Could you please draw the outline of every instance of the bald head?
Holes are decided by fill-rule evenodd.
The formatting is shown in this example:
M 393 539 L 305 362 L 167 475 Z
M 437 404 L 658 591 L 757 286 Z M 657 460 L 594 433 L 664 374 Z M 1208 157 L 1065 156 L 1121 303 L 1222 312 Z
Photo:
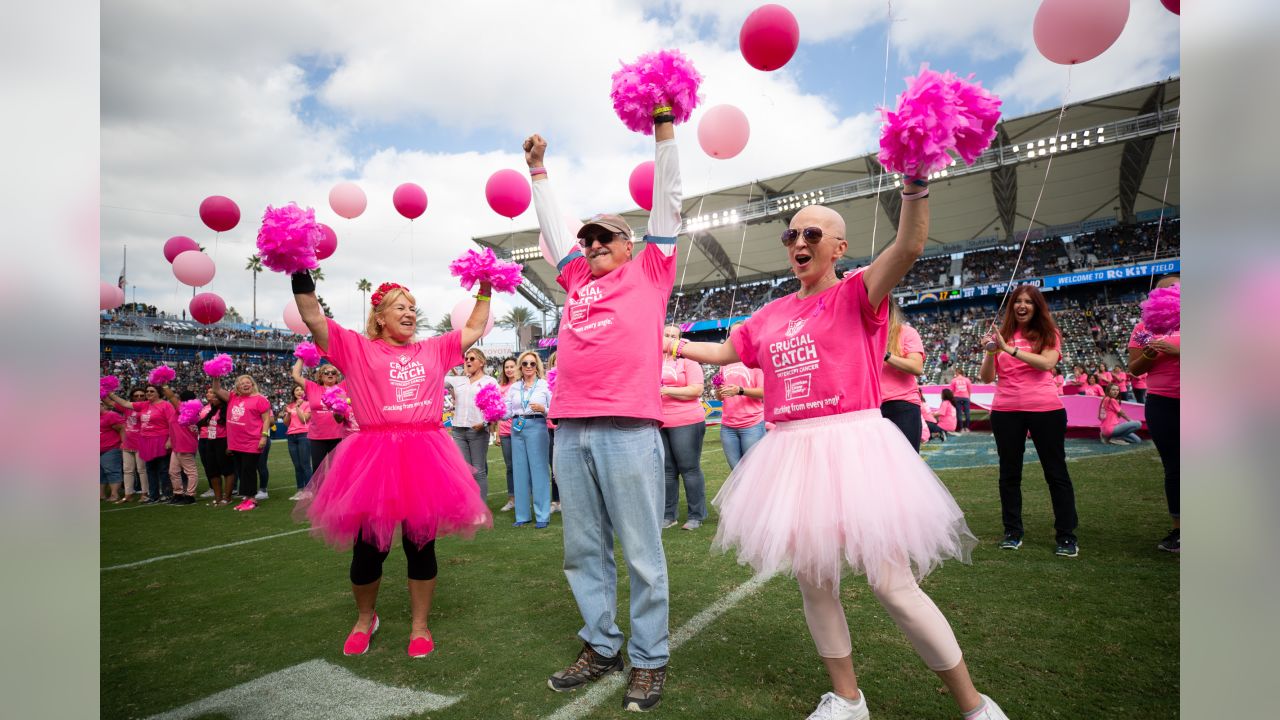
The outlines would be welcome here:
M 831 208 L 821 205 L 809 205 L 800 210 L 792 219 L 791 227 L 801 228 L 815 225 L 822 228 L 825 234 L 832 234 L 841 238 L 845 238 L 845 223 L 842 216 Z

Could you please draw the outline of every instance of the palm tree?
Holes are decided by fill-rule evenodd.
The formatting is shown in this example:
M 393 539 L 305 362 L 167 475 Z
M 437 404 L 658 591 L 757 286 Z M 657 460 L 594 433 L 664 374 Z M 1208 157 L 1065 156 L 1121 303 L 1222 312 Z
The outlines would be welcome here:
M 248 258 L 248 263 L 244 269 L 252 271 L 253 283 L 253 322 L 257 322 L 256 303 L 256 276 L 264 270 L 260 255 L 254 254 Z
M 324 274 L 321 268 L 318 267 L 309 271 L 312 277 L 313 281 L 319 282 L 324 280 Z
M 522 307 L 515 307 L 495 323 L 499 327 L 512 329 L 516 331 L 517 341 L 523 343 L 523 330 L 529 327 L 538 325 L 534 320 L 532 314 L 528 308 Z
M 362 294 L 362 308 L 367 302 L 367 298 L 366 294 L 372 291 L 372 286 L 369 280 L 363 278 L 358 281 L 357 288 Z
M 438 335 L 447 333 L 453 330 L 451 316 L 448 314 L 442 316 L 440 320 L 436 322 L 436 324 L 430 328 L 432 332 Z

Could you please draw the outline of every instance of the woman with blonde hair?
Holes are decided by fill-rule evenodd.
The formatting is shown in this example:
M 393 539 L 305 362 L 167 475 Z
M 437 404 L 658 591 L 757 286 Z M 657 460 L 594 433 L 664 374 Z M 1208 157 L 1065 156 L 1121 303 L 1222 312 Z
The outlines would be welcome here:
M 497 384 L 495 380 L 484 373 L 487 358 L 481 349 L 473 347 L 467 350 L 464 356 L 464 371 L 462 375 L 445 376 L 445 388 L 452 395 L 454 403 L 451 432 L 453 440 L 472 469 L 473 478 L 479 488 L 481 497 L 488 498 L 488 470 L 487 455 L 489 440 L 489 424 L 475 401 L 477 393 L 484 387 Z
M 463 328 L 417 342 L 416 302 L 409 289 L 394 283 L 382 283 L 370 298 L 371 305 L 364 333 L 354 332 L 325 317 L 316 296 L 314 281 L 307 272 L 292 274 L 294 296 L 302 318 L 311 331 L 314 343 L 345 376 L 344 386 L 360 429 L 343 440 L 314 474 L 308 488 L 312 496 L 301 499 L 294 515 L 312 522 L 312 532 L 338 548 L 352 548 L 350 579 L 358 616 L 342 650 L 346 655 L 365 654 L 379 625 L 376 604 L 384 562 L 398 533 L 407 559 L 411 620 L 407 653 L 410 658 L 427 657 L 435 648 L 428 622 L 437 576 L 435 538 L 448 534 L 473 535 L 478 528 L 491 526 L 492 518 L 460 451 L 442 427 L 441 405 L 446 371 L 462 363 L 464 354 L 481 336 L 489 316 L 490 284 L 481 282 L 473 311 Z
M 895 424 L 918 453 L 923 435 L 921 407 L 917 377 L 924 372 L 925 353 L 920 335 L 913 327 L 905 323 L 902 310 L 895 300 L 889 303 L 889 318 L 886 349 L 880 371 L 881 401 L 880 409 L 883 417 Z
M 514 483 L 514 469 L 512 455 L 511 428 L 511 419 L 504 418 L 495 425 L 493 432 L 493 442 L 501 448 L 506 469 L 507 501 L 500 511 L 505 512 L 513 510 L 515 506 Z M 517 360 L 513 356 L 504 359 L 496 380 L 504 399 L 508 391 L 518 380 Z
M 515 515 L 514 527 L 524 527 L 530 522 L 530 502 L 532 499 L 533 517 L 537 529 L 549 527 L 550 510 L 549 439 L 546 421 L 552 396 L 544 378 L 545 373 L 540 357 L 532 351 L 526 351 L 518 357 L 520 379 L 509 388 L 506 395 L 507 415 L 512 421 L 512 456 L 514 467 Z
M 229 393 L 222 387 L 221 378 L 213 378 L 213 391 L 226 406 L 228 451 L 231 455 L 240 493 L 244 500 L 234 508 L 242 512 L 253 511 L 257 506 L 259 457 L 269 442 L 270 427 L 274 421 L 270 403 L 260 392 L 254 378 L 244 373 L 236 378 L 233 392 Z
M 329 363 L 322 364 L 314 370 L 315 380 L 307 379 L 303 374 L 303 363 L 300 358 L 293 365 L 291 375 L 293 382 L 304 390 L 306 401 L 309 407 L 310 416 L 307 426 L 308 451 L 312 474 L 316 471 L 327 456 L 343 438 L 343 423 L 322 401 L 324 391 L 341 383 L 341 374 L 337 367 Z

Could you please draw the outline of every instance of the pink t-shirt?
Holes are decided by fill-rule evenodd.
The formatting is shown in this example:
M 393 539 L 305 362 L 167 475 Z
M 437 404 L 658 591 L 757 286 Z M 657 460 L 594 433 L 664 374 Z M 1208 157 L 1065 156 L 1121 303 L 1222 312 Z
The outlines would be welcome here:
M 955 407 L 952 402 L 943 401 L 938 410 L 936 416 L 938 425 L 944 430 L 948 432 L 955 432 L 957 425 L 957 412 Z
M 802 299 L 796 293 L 771 301 L 731 333 L 731 341 L 744 364 L 764 371 L 765 413 L 768 422 L 780 422 L 880 408 L 880 373 L 887 337 L 888 297 L 877 307 L 871 307 L 861 273 L 857 271 L 823 292 Z
M 1118 413 L 1121 409 L 1120 403 L 1115 399 L 1108 397 L 1104 397 L 1101 404 L 1104 412 L 1104 418 L 1101 422 L 1101 429 L 1105 434 L 1109 436 L 1120 421 Z
M 1065 378 L 1060 374 L 1056 374 L 1053 379 L 1056 387 L 1057 393 L 1060 396 L 1064 394 L 1063 388 L 1065 383 Z
M 124 440 L 122 444 L 122 450 L 133 451 L 137 451 L 137 446 L 136 441 L 140 434 L 141 426 L 138 413 L 134 410 L 130 408 L 121 410 L 124 418 L 125 428 Z
M 1160 352 L 1157 357 L 1151 363 L 1151 368 L 1146 374 L 1146 385 L 1150 393 L 1171 398 L 1180 398 L 1180 356 L 1171 356 Z M 1147 334 L 1143 324 L 1140 320 L 1135 326 L 1128 347 L 1133 348 L 1144 347 L 1134 339 L 1140 334 Z M 1180 329 L 1166 336 L 1159 336 L 1155 339 L 1165 340 L 1176 346 L 1180 347 Z
M 302 420 L 299 411 L 304 412 L 310 412 L 310 404 L 304 400 L 300 402 L 291 403 L 285 408 L 289 418 L 286 434 L 289 435 L 305 433 L 309 431 L 309 423 Z M 291 407 L 296 411 L 289 411 Z
M 705 421 L 705 413 L 702 406 L 700 396 L 686 400 L 660 394 L 663 416 L 662 427 L 667 428 L 684 426 Z M 703 370 L 699 364 L 686 358 L 672 359 L 668 356 L 662 360 L 661 387 L 682 387 L 704 383 Z
M 1052 371 L 1039 370 L 1001 350 L 995 360 L 997 379 L 996 390 L 991 410 L 1014 411 L 1039 412 L 1058 410 L 1064 407 L 1055 387 Z M 1008 343 L 1011 347 L 1028 352 L 1035 351 L 1032 343 L 1022 336 L 1021 331 L 1016 331 Z M 1045 351 L 1060 348 L 1061 340 L 1060 335 L 1045 347 Z
M 937 423 L 937 418 L 926 403 L 922 402 L 918 404 L 923 422 L 924 421 Z
M 506 418 L 499 421 L 498 426 L 498 433 L 500 437 L 510 437 L 512 432 L 512 422 L 510 418 Z M 499 389 L 503 397 L 505 398 L 512 384 L 503 385 L 499 384 Z
M 552 419 L 615 416 L 664 420 L 660 396 L 655 390 L 662 375 L 662 334 L 667 302 L 673 286 L 676 268 L 675 254 L 666 255 L 648 242 L 638 256 L 602 277 L 593 278 L 587 260 L 579 256 L 567 262 L 557 279 L 567 293 L 558 336 L 557 389 Z
M 113 411 L 108 411 L 100 414 L 100 453 L 122 446 L 120 434 L 114 427 L 125 424 L 125 418 L 120 414 Z
M 1104 371 L 1098 373 L 1099 384 L 1104 386 L 1113 384 L 1114 379 L 1112 373 L 1104 370 Z
M 177 422 L 177 412 L 174 412 L 169 427 L 169 432 L 172 451 L 178 453 L 196 453 L 198 448 L 198 426 L 194 424 L 182 425 Z
M 764 400 L 743 395 L 736 395 L 722 399 L 722 426 L 739 429 L 755 426 L 764 421 Z M 739 361 L 723 367 L 721 373 L 725 385 L 735 385 L 745 388 L 754 388 L 759 389 L 764 387 L 764 373 L 759 369 L 749 368 Z
M 901 400 L 920 405 L 917 376 L 893 367 L 882 360 L 880 375 L 881 399 L 882 403 L 894 400 Z M 923 344 L 919 333 L 911 326 L 905 324 L 900 327 L 899 337 L 902 357 L 917 352 L 925 357 Z
M 1127 391 L 1129 389 L 1128 374 L 1124 372 L 1113 372 L 1112 376 L 1114 383 L 1118 385 L 1119 389 L 1122 393 Z
M 341 425 L 335 418 L 333 412 L 323 404 L 322 399 L 326 387 L 307 379 L 305 385 L 306 401 L 311 411 L 311 415 L 307 430 L 309 439 L 320 440 L 331 440 L 343 437 Z
M 392 345 L 380 339 L 371 340 L 363 335 L 342 327 L 329 319 L 328 356 L 345 376 L 343 387 L 350 396 L 354 418 L 359 424 L 350 431 L 355 432 L 362 426 L 379 426 L 393 424 L 442 425 L 442 404 L 445 372 L 463 362 L 461 331 L 454 331 L 401 346 Z
M 954 377 L 949 386 L 953 393 L 954 397 L 963 399 L 971 397 L 971 382 L 967 377 L 961 376 Z
M 1136 390 L 1141 389 L 1145 390 L 1148 389 L 1147 380 L 1147 372 L 1140 375 L 1132 375 L 1132 388 Z
M 1085 385 L 1082 389 L 1081 394 L 1089 396 L 1102 397 L 1106 396 L 1102 384 L 1094 384 L 1092 385 Z
M 227 437 L 226 419 L 226 415 L 224 411 L 216 421 L 211 421 L 199 428 L 199 432 L 200 438 L 212 440 Z M 200 419 L 204 419 L 215 410 L 211 405 L 206 405 L 201 412 Z
M 170 423 L 176 416 L 176 411 L 168 401 L 159 401 L 153 402 L 141 401 L 133 404 L 140 427 L 139 433 L 140 437 L 163 437 L 168 436 Z
M 228 449 L 235 452 L 254 453 L 259 452 L 259 444 L 264 426 L 263 414 L 270 410 L 270 404 L 266 397 L 259 395 L 244 396 L 232 391 L 227 407 L 227 427 Z

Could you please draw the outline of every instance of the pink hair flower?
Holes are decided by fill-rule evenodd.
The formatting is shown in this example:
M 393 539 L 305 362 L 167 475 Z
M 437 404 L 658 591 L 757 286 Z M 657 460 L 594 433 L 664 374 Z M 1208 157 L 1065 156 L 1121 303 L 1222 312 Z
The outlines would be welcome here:
M 470 290 L 477 282 L 489 282 L 494 290 L 507 293 L 513 292 L 523 281 L 521 267 L 518 263 L 499 260 L 491 248 L 484 248 L 480 251 L 468 250 L 450 264 L 450 274 L 460 278 L 463 289 Z
M 624 63 L 612 76 L 611 98 L 615 112 L 628 129 L 648 135 L 653 133 L 655 108 L 669 105 L 676 124 L 687 121 L 699 102 L 698 91 L 702 78 L 688 58 L 677 50 L 662 50 L 657 52 L 642 54 L 632 63 Z
M 477 408 L 481 410 L 486 422 L 496 422 L 505 416 L 507 409 L 501 390 L 495 385 L 487 384 L 476 393 L 475 402 Z
M 161 364 L 152 370 L 148 377 L 149 384 L 157 386 L 162 386 L 166 385 L 176 377 L 176 371 L 166 365 Z
M 725 380 L 723 373 L 719 371 L 717 371 L 711 380 L 713 387 L 718 388 L 724 386 Z
M 222 353 L 215 356 L 211 359 L 203 363 L 203 369 L 206 375 L 210 377 L 224 377 L 232 372 L 234 368 L 234 362 L 231 356 L 225 353 Z
M 309 342 L 301 342 L 295 347 L 294 356 L 302 361 L 305 367 L 314 368 L 319 366 L 322 358 L 321 353 L 317 346 L 313 343 Z
M 291 202 L 279 208 L 268 206 L 263 216 L 256 243 L 263 265 L 274 271 L 290 274 L 317 269 L 316 249 L 324 234 L 315 218 L 314 210 L 310 208 L 303 209 Z

